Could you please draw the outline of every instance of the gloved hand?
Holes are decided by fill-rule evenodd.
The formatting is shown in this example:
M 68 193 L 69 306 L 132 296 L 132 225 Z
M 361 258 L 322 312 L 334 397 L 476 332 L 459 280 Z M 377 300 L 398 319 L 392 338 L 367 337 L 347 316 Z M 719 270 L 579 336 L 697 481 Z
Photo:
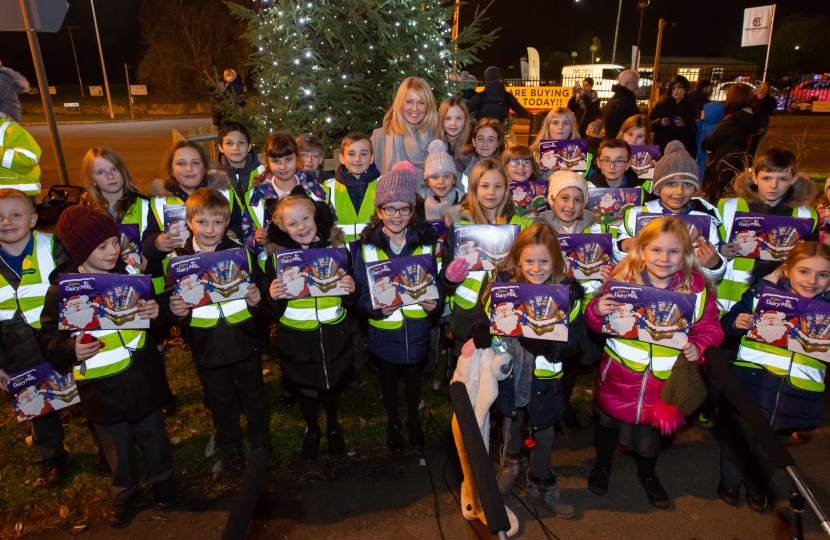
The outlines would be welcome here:
M 469 265 L 466 259 L 460 258 L 452 261 L 447 267 L 445 275 L 448 280 L 454 283 L 462 283 L 467 276 Z
M 489 325 L 485 324 L 479 324 L 473 328 L 472 334 L 474 346 L 478 349 L 487 349 L 491 347 L 492 341 L 492 337 L 490 333 Z

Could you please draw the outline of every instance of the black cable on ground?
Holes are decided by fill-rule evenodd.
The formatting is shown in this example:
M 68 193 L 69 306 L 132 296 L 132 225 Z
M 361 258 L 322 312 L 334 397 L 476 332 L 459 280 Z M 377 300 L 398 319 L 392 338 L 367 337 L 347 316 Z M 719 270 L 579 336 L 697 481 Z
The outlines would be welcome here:
M 534 509 L 532 509 L 512 490 L 511 493 L 525 508 L 537 521 L 540 527 L 548 540 L 561 540 L 550 528 L 546 526 L 539 516 L 535 509 L 536 505 L 537 504 L 533 503 Z

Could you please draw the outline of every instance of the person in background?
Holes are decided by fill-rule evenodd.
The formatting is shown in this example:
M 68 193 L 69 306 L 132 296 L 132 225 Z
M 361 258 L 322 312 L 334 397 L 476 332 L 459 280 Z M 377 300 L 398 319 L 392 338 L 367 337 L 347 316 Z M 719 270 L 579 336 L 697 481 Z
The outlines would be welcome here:
M 695 91 L 688 93 L 686 99 L 695 104 L 697 110 L 696 119 L 700 118 L 700 114 L 706 104 L 710 102 L 710 94 L 712 87 L 711 81 L 708 79 L 703 79 L 697 82 Z
M 317 136 L 311 133 L 305 133 L 296 137 L 296 143 L 300 151 L 301 157 L 301 170 L 317 178 L 321 183 L 334 178 L 334 172 L 323 170 L 323 166 L 325 159 L 323 141 Z
M 629 146 L 638 145 L 648 145 L 652 144 L 653 136 L 651 128 L 651 123 L 646 115 L 639 114 L 628 118 L 622 125 L 616 137 L 618 139 L 625 141 Z
M 748 153 L 752 156 L 755 156 L 768 131 L 771 115 L 775 113 L 778 103 L 776 99 L 770 92 L 770 86 L 768 82 L 763 82 L 755 88 L 755 95 L 751 105 L 754 114 L 758 115 L 761 121 L 763 127 L 761 133 L 754 135 L 751 142 Z
M 594 82 L 593 78 L 587 77 L 582 81 L 581 86 L 575 86 L 571 97 L 567 106 L 574 114 L 578 125 L 580 133 L 586 133 L 589 124 L 601 116 L 600 103 L 597 92 L 593 90 Z
M 661 153 L 665 153 L 666 144 L 674 140 L 680 140 L 684 145 L 688 153 L 694 158 L 698 152 L 695 143 L 696 128 L 695 121 L 699 116 L 696 105 L 685 96 L 690 87 L 688 79 L 681 75 L 674 75 L 668 85 L 668 92 L 665 98 L 654 106 L 648 118 L 652 121 L 652 128 L 654 135 L 654 144 L 659 145 Z
M 19 98 L 20 93 L 26 92 L 30 89 L 30 85 L 28 81 L 22 74 L 2 65 L 0 61 L 0 116 L 5 116 L 12 119 L 16 122 L 20 121 L 22 110 Z
M 40 194 L 41 186 L 40 181 L 41 171 L 39 165 L 41 150 L 34 138 L 18 123 L 21 116 L 21 108 L 18 95 L 29 89 L 29 83 L 21 74 L 0 64 L 0 135 L 0 183 L 0 187 L 20 190 L 33 198 Z
M 704 138 L 714 132 L 718 125 L 724 118 L 724 102 L 709 102 L 704 105 L 701 111 L 700 119 L 696 120 L 697 130 L 696 142 L 698 150 L 696 160 L 698 165 L 701 182 L 703 182 L 703 176 L 705 171 L 708 154 L 701 149 L 701 143 Z
M 485 91 L 477 93 L 469 99 L 467 104 L 470 114 L 478 119 L 487 118 L 495 118 L 501 123 L 505 122 L 510 116 L 511 109 L 519 117 L 528 117 L 529 113 L 505 87 L 500 70 L 494 66 L 490 66 L 485 71 Z
M 605 129 L 605 138 L 614 138 L 619 131 L 623 123 L 632 116 L 640 114 L 640 110 L 636 102 L 636 97 L 635 92 L 637 91 L 639 82 L 639 74 L 633 70 L 625 70 L 619 75 L 617 84 L 611 87 L 614 94 L 612 98 L 608 101 L 603 109 L 603 122 Z
M 491 158 L 497 160 L 500 158 L 502 152 L 505 148 L 505 138 L 501 123 L 496 118 L 481 118 L 473 128 L 470 143 L 464 147 L 464 154 L 469 157 L 468 164 L 461 178 L 461 184 L 465 192 L 468 190 L 468 181 L 471 176 L 474 166 L 480 161 Z M 418 187 L 423 190 L 423 185 Z
M 246 89 L 241 79 L 233 69 L 226 69 L 223 73 L 223 79 L 218 84 L 215 90 L 214 97 L 215 102 L 213 106 L 213 123 L 217 126 L 221 125 L 225 118 L 227 111 L 222 110 L 222 106 L 228 101 L 235 102 L 238 113 L 247 105 L 244 96 Z
M 471 136 L 473 127 L 465 100 L 457 95 L 445 100 L 438 109 L 438 125 L 441 132 L 439 138 L 445 145 L 449 154 L 454 159 L 457 172 L 456 176 L 460 178 L 469 163 L 472 156 L 463 152 L 464 147 L 471 142 Z

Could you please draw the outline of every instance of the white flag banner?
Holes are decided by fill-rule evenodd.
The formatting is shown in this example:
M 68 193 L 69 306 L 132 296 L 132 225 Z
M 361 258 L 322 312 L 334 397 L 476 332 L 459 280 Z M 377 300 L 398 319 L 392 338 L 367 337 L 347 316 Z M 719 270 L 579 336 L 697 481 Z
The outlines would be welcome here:
M 540 77 L 540 64 L 538 51 L 532 47 L 527 48 L 528 53 L 529 75 L 529 79 L 533 81 L 539 81 Z
M 769 45 L 774 9 L 774 5 L 755 7 L 745 9 L 742 36 L 742 47 L 765 45 Z

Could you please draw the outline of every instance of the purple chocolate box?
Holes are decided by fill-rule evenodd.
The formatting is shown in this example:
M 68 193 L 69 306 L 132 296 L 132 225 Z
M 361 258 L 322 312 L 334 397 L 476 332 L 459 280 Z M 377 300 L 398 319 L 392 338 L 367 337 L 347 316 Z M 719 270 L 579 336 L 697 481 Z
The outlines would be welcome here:
M 245 248 L 234 249 L 172 258 L 169 263 L 174 286 L 174 294 L 179 295 L 193 308 L 213 303 L 219 303 L 244 298 L 251 280 L 248 256 Z
M 639 178 L 644 179 L 652 179 L 655 167 L 659 159 L 659 145 L 631 145 L 631 166 Z
M 341 279 L 348 274 L 347 261 L 347 253 L 345 248 L 324 248 L 322 249 L 296 249 L 280 250 L 275 252 L 277 275 L 288 287 L 286 298 L 295 298 L 330 296 L 341 296 L 349 294 L 338 286 Z
M 10 379 L 8 386 L 16 416 L 19 422 L 27 421 L 81 402 L 72 373 L 61 375 L 47 362 L 28 369 L 9 375 Z
M 141 263 L 140 250 L 140 244 L 141 242 L 138 224 L 119 224 L 118 227 L 121 234 L 120 240 L 121 244 L 121 257 L 128 265 L 137 266 Z
M 435 254 L 436 260 L 441 260 L 443 256 L 443 248 L 448 228 L 444 220 L 431 220 L 427 221 L 435 227 L 439 234 L 439 238 L 436 243 L 435 250 Z
M 586 208 L 593 213 L 595 221 L 602 225 L 611 226 L 616 226 L 621 224 L 625 211 L 631 207 L 640 206 L 642 201 L 642 188 L 590 188 Z
M 776 289 L 765 287 L 762 291 L 754 312 L 755 326 L 747 334 L 745 338 L 782 348 L 824 362 L 830 362 L 830 305 L 823 301 L 811 299 Z
M 181 243 L 185 243 L 191 234 L 186 224 L 185 217 L 185 204 L 170 205 L 164 204 L 163 209 L 164 233 L 181 237 Z
M 469 264 L 468 271 L 475 271 L 480 270 L 491 271 L 505 258 L 515 238 L 520 233 L 520 225 L 512 225 L 456 224 L 454 228 L 454 236 L 455 248 L 454 259 L 465 258 Z
M 645 286 L 614 281 L 610 283 L 609 291 L 620 304 L 619 310 L 605 317 L 602 333 L 629 339 L 652 343 L 680 350 L 688 341 L 688 335 L 693 320 L 696 298 L 695 294 L 683 293 Z
M 600 270 L 602 266 L 611 264 L 612 242 L 612 235 L 604 233 L 596 234 L 559 234 L 558 236 L 564 259 L 565 258 L 568 274 L 578 280 L 595 280 L 600 279 Z
M 544 140 L 540 142 L 539 148 L 541 169 L 545 171 L 558 169 L 566 169 L 578 172 L 587 170 L 588 143 L 587 139 L 578 139 L 576 140 L 561 140 L 557 141 L 549 140 Z
M 548 186 L 548 182 L 541 180 L 531 180 L 522 182 L 510 182 L 510 195 L 511 199 L 517 207 L 517 211 L 520 217 L 524 218 L 541 216 L 549 207 L 547 200 Z
M 436 283 L 436 269 L 435 260 L 432 255 L 417 255 L 374 262 L 366 264 L 367 277 L 374 309 L 414 304 L 427 299 L 438 299 L 439 295 Z
M 711 219 L 708 215 L 688 214 L 669 214 L 647 213 L 641 213 L 636 217 L 635 232 L 636 236 L 645 225 L 654 220 L 665 217 L 672 217 L 680 219 L 685 222 L 694 248 L 696 249 L 708 242 L 710 233 Z
M 150 319 L 141 320 L 136 313 L 152 298 L 151 275 L 117 274 L 59 274 L 59 329 L 73 331 L 140 329 L 147 329 L 150 325 Z
M 795 245 L 810 238 L 814 221 L 810 218 L 798 218 L 782 216 L 737 212 L 730 229 L 729 242 L 740 242 L 739 257 L 767 260 L 783 261 Z
M 570 305 L 570 287 L 566 285 L 541 285 L 500 282 L 493 282 L 491 286 L 491 306 L 490 329 L 492 335 L 520 337 L 558 341 L 568 341 L 568 336 Z

